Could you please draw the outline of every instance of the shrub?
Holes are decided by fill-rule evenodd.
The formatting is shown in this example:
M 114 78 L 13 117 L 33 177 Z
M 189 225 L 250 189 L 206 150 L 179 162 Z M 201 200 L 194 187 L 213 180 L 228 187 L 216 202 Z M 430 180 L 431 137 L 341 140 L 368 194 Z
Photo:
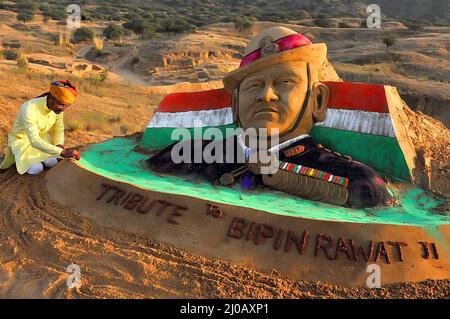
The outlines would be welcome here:
M 339 22 L 338 27 L 341 28 L 351 28 L 351 26 L 344 22 Z
M 121 116 L 117 115 L 113 116 L 112 116 L 108 118 L 108 121 L 111 123 L 116 123 L 121 121 Z
M 2 52 L 5 59 L 6 60 L 16 60 L 20 57 L 20 53 L 18 51 L 14 50 L 5 50 Z
M 102 38 L 98 36 L 94 35 L 92 39 L 92 43 L 93 45 L 95 50 L 100 53 L 100 56 L 102 53 L 104 42 Z
M 128 21 L 122 25 L 125 28 L 131 30 L 136 34 L 141 36 L 143 39 L 146 28 L 147 29 L 150 28 L 150 25 L 145 21 L 141 18 L 135 18 L 135 19 Z
M 315 19 L 315 24 L 320 27 L 325 28 L 330 28 L 331 26 L 331 20 L 329 18 L 325 17 L 321 18 Z
M 116 41 L 120 44 L 125 34 L 125 29 L 121 26 L 112 24 L 108 26 L 108 27 L 104 29 L 103 34 L 107 39 L 111 40 Z
M 28 61 L 25 57 L 21 56 L 17 59 L 18 67 L 21 69 L 27 68 L 28 66 Z
M 56 8 L 50 8 L 50 10 L 49 11 L 45 11 L 43 12 L 44 16 L 46 16 L 54 20 L 61 21 L 65 21 L 67 18 L 67 13 L 64 9 Z
M 142 35 L 142 39 L 152 39 L 155 35 L 156 34 L 155 30 L 151 27 L 145 27 L 143 31 L 141 37 Z
M 47 12 L 51 10 L 51 8 L 49 4 L 50 3 L 44 2 L 40 4 L 39 5 L 39 10 L 43 12 Z
M 11 10 L 11 7 L 8 5 L 0 2 L 0 9 L 5 10 L 9 10 L 7 11 Z
M 108 78 L 109 76 L 109 71 L 106 69 L 105 69 L 100 73 L 99 78 L 99 80 L 101 84 L 104 84 Z
M 16 20 L 23 22 L 25 25 L 25 23 L 33 20 L 34 16 L 35 15 L 31 12 L 26 11 L 24 12 L 18 13 L 16 18 L 18 19 Z
M 126 125 L 121 125 L 120 128 L 120 132 L 125 135 L 126 134 L 129 132 L 130 128 Z
M 73 38 L 76 44 L 82 41 L 91 41 L 94 37 L 94 32 L 88 28 L 84 27 L 82 27 L 77 29 L 76 29 L 73 35 Z
M 405 26 L 411 30 L 419 30 L 424 29 L 422 28 L 427 24 L 419 21 L 401 21 Z
M 304 10 L 299 10 L 301 11 L 297 12 L 297 18 L 301 20 L 306 19 L 311 19 L 311 16 L 308 11 Z
M 37 10 L 39 6 L 38 3 L 36 3 L 30 0 L 20 0 L 22 1 L 18 1 L 17 7 L 19 11 L 19 12 L 23 12 L 27 11 L 31 13 L 33 13 Z
M 388 36 L 382 39 L 382 42 L 385 44 L 386 48 L 386 52 L 389 53 L 389 48 L 393 45 L 395 44 L 396 40 L 394 36 L 393 35 L 389 35 L 391 36 Z
M 171 16 L 165 19 L 161 22 L 160 30 L 164 32 L 173 33 L 181 33 L 190 30 L 191 28 L 190 24 L 184 19 L 183 18 Z
M 241 32 L 246 29 L 250 28 L 252 26 L 253 22 L 251 18 L 246 16 L 242 16 L 235 19 L 234 24 L 235 29 L 239 32 Z
M 134 65 L 140 62 L 140 58 L 138 56 L 134 56 L 131 61 L 131 65 Z

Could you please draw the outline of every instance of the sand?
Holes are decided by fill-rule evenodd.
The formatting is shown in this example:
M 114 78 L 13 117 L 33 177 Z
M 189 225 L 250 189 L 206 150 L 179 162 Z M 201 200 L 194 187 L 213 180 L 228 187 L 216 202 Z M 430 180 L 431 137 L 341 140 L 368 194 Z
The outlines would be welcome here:
M 421 112 L 415 112 L 409 109 L 404 109 L 410 120 L 409 125 L 412 136 L 416 136 L 413 141 L 417 153 L 416 166 L 416 184 L 422 187 L 430 190 L 440 195 L 450 198 L 450 131 L 440 122 Z
M 152 241 L 147 238 L 117 229 L 97 227 L 89 218 L 81 217 L 78 212 L 50 200 L 43 175 L 36 177 L 18 175 L 13 167 L 0 175 L 0 297 L 11 298 L 200 298 L 449 298 L 450 280 L 428 281 L 417 283 L 391 285 L 377 289 L 347 288 L 315 282 L 295 281 L 280 277 L 274 272 L 267 274 L 219 260 L 211 260 L 176 248 L 170 245 Z M 66 285 L 66 267 L 73 262 L 81 267 L 81 288 L 68 289 Z
M 389 108 L 397 138 L 411 172 L 413 182 L 420 187 L 431 191 L 446 198 L 450 198 L 450 130 L 445 127 L 443 123 L 421 112 L 416 112 L 410 109 L 397 93 L 396 88 L 388 86 L 385 87 L 389 104 Z

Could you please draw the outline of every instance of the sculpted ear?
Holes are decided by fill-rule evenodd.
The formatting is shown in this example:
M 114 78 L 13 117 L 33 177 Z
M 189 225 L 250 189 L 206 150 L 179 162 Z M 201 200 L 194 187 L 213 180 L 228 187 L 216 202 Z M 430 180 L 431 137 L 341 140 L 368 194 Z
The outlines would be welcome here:
M 326 111 L 329 99 L 329 93 L 330 95 L 329 88 L 324 84 L 319 82 L 315 82 L 313 86 L 313 92 L 314 104 L 312 112 L 313 118 L 314 123 L 324 121 L 326 116 Z

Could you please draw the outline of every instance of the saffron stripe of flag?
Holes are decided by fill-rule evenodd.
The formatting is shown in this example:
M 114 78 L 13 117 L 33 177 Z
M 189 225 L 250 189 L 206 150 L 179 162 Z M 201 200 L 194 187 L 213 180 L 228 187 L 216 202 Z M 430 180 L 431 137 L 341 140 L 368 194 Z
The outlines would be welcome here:
M 358 83 L 350 82 L 335 82 L 327 81 L 323 83 L 329 88 L 330 92 L 328 107 L 334 108 L 345 109 L 361 110 L 373 112 L 388 113 L 388 105 L 383 85 L 375 84 Z
M 231 95 L 223 89 L 215 89 L 217 90 L 212 90 L 192 92 L 173 93 L 165 96 L 163 100 L 158 107 L 157 112 L 179 112 L 194 111 L 218 109 L 227 107 L 231 107 Z

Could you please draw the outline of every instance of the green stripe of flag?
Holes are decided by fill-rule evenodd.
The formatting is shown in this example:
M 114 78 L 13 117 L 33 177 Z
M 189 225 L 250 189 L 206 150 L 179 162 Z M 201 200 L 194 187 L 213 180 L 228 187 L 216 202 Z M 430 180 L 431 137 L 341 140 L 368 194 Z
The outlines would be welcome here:
M 153 151 L 162 149 L 178 141 L 182 140 L 181 136 L 172 140 L 172 132 L 177 128 L 147 128 L 142 139 L 139 144 L 139 147 L 146 150 L 151 152 Z M 234 128 L 237 127 L 233 124 L 219 126 L 215 127 L 209 126 L 198 128 L 188 128 L 189 133 L 193 140 L 195 134 L 199 134 L 199 136 L 202 136 L 205 130 L 211 128 L 215 128 L 219 129 L 223 137 L 227 138 L 232 135 L 234 130 L 230 130 L 229 129 L 227 133 L 227 128 Z
M 350 156 L 354 159 L 372 167 L 380 174 L 395 180 L 410 180 L 410 174 L 403 154 L 396 138 L 378 135 L 360 133 L 332 128 L 314 126 L 311 132 L 314 141 L 321 144 L 325 147 L 342 154 Z

